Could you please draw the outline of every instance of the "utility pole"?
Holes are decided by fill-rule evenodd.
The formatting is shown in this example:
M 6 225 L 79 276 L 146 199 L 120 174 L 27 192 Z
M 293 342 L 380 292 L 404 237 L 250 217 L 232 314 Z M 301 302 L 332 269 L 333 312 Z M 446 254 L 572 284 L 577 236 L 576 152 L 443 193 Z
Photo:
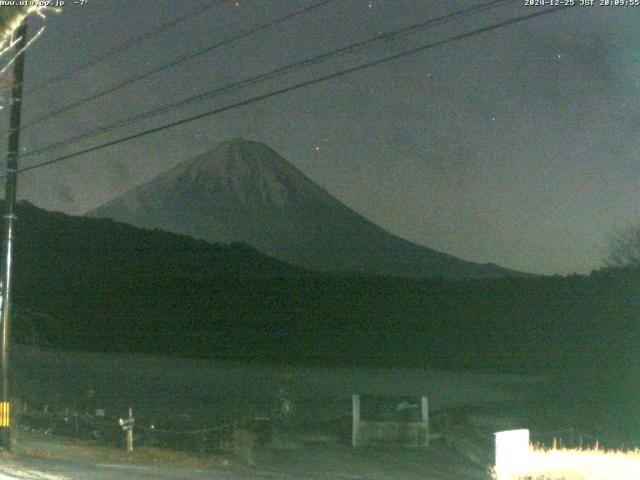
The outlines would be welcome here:
M 11 447 L 10 403 L 9 398 L 9 371 L 11 328 L 11 292 L 15 213 L 15 208 L 17 192 L 17 178 L 22 97 L 26 40 L 27 32 L 27 23 L 25 19 L 15 32 L 17 57 L 14 66 L 14 75 L 12 89 L 7 159 L 5 197 L 5 239 L 3 253 L 3 263 L 1 293 L 1 328 L 0 343 L 1 379 L 0 406 L 0 448 L 8 451 Z

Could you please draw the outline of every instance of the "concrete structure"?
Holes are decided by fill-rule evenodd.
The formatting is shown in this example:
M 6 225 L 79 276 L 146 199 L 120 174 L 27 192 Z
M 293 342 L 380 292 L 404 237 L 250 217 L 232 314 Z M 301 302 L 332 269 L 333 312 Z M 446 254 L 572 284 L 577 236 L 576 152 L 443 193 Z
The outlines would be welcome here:
M 389 444 L 419 447 L 427 447 L 429 443 L 429 409 L 427 396 L 406 397 L 378 396 L 377 397 L 354 394 L 352 398 L 352 446 L 357 447 L 371 445 Z

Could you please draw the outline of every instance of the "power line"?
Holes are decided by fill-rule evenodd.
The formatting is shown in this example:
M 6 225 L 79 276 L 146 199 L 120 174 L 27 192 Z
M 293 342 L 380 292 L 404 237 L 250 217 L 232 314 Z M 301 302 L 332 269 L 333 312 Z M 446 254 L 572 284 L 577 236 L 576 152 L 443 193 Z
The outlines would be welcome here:
M 317 64 L 326 60 L 373 46 L 379 43 L 387 42 L 394 38 L 398 38 L 416 33 L 429 27 L 450 22 L 457 19 L 476 14 L 482 11 L 495 8 L 502 4 L 513 3 L 517 0 L 492 0 L 492 1 L 477 5 L 442 16 L 408 26 L 398 30 L 382 34 L 312 57 L 251 77 L 175 102 L 92 130 L 51 144 L 40 147 L 22 154 L 23 157 L 47 152 L 65 145 L 96 136 L 121 127 L 133 124 L 148 118 L 244 88 L 313 65 Z
M 239 40 L 255 34 L 264 30 L 321 7 L 337 0 L 323 0 L 315 4 L 280 17 L 276 19 L 236 34 L 222 41 L 215 43 L 196 52 L 181 57 L 175 60 L 136 76 L 132 77 L 106 89 L 53 111 L 23 126 L 22 130 L 36 125 L 44 121 L 114 92 L 139 81 L 171 68 L 209 52 Z
M 570 8 L 568 5 L 564 5 L 505 20 L 496 24 L 483 27 L 411 49 L 380 59 L 299 83 L 295 85 L 280 89 L 203 113 L 111 141 L 89 148 L 30 166 L 19 169 L 18 173 L 22 173 L 65 161 L 79 156 L 123 143 L 178 126 L 189 123 L 205 118 L 234 109 L 255 103 L 283 94 L 344 76 L 411 55 L 484 33 L 502 28 Z
M 84 70 L 113 56 L 122 53 L 132 47 L 147 39 L 163 33 L 179 24 L 204 13 L 212 9 L 216 4 L 211 4 L 164 23 L 154 28 L 152 28 L 129 40 L 119 45 L 88 61 L 60 74 L 51 77 L 32 87 L 35 90 L 43 89 L 68 77 L 80 71 Z M 215 3 L 222 3 L 230 0 L 219 0 Z

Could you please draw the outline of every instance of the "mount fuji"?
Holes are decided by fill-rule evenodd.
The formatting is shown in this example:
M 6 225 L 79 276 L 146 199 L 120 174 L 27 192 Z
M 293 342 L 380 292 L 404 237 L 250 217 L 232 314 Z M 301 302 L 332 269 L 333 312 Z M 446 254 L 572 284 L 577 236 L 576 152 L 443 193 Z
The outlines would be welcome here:
M 149 229 L 161 229 L 212 242 L 243 242 L 268 255 L 295 265 L 327 272 L 357 272 L 367 274 L 408 277 L 461 279 L 518 276 L 524 274 L 489 264 L 480 264 L 463 260 L 402 239 L 374 224 L 342 203 L 263 143 L 236 138 L 219 144 L 211 150 L 179 165 L 88 213 L 92 217 L 103 217 Z

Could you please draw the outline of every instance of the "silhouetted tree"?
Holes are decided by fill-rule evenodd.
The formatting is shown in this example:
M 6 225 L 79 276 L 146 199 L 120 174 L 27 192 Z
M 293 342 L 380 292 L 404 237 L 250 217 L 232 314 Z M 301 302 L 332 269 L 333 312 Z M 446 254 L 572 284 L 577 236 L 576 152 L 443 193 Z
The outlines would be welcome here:
M 607 267 L 616 268 L 640 268 L 640 225 L 634 227 L 630 227 L 612 236 L 609 240 L 609 246 L 607 254 L 605 258 L 605 263 Z

